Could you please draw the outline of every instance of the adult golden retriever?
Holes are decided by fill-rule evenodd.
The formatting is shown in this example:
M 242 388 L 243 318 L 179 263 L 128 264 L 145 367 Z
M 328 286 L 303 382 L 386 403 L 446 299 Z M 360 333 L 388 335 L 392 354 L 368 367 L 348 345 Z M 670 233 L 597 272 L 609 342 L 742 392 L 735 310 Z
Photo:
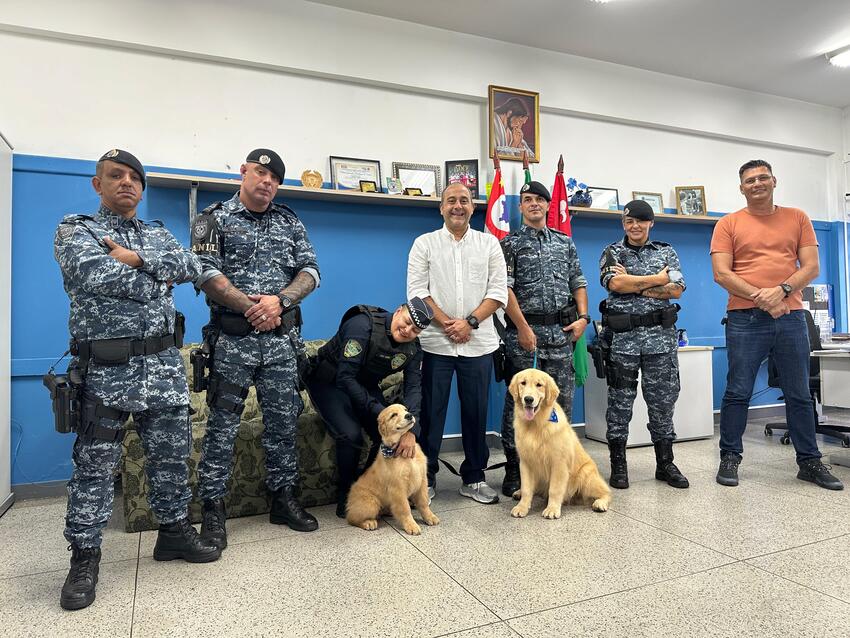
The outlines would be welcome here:
M 556 401 L 559 390 L 551 375 L 536 369 L 527 369 L 515 374 L 508 389 L 515 401 L 514 414 L 515 441 L 520 460 L 521 489 L 513 496 L 520 501 L 511 511 L 513 517 L 524 517 L 528 514 L 534 494 L 548 497 L 548 503 L 542 514 L 547 520 L 561 517 L 562 504 L 572 502 L 590 503 L 593 510 L 602 512 L 607 510 L 610 502 L 610 489 L 600 475 L 596 465 L 583 448 L 560 406 Z
M 419 445 L 416 445 L 414 457 L 409 459 L 394 455 L 384 456 L 383 451 L 395 448 L 403 434 L 413 427 L 415 419 L 402 404 L 394 404 L 384 409 L 378 416 L 378 428 L 384 446 L 370 467 L 353 485 L 348 496 L 346 521 L 353 525 L 369 531 L 378 528 L 377 517 L 383 512 L 388 511 L 401 523 L 406 533 L 413 535 L 420 535 L 421 529 L 412 517 L 409 499 L 411 499 L 427 525 L 438 525 L 439 519 L 429 508 L 426 469 L 426 458 Z

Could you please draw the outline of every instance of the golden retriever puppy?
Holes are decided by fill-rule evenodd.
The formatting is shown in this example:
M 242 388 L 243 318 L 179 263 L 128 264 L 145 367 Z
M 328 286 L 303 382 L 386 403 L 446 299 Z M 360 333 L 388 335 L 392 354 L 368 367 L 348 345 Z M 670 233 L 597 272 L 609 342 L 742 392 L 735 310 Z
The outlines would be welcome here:
M 427 525 L 438 525 L 439 519 L 429 508 L 426 469 L 426 458 L 419 445 L 415 446 L 415 455 L 410 459 L 392 455 L 391 451 L 397 446 L 402 435 L 413 427 L 415 419 L 402 404 L 395 404 L 385 408 L 378 416 L 378 427 L 382 442 L 382 448 L 373 463 L 353 485 L 348 496 L 346 520 L 352 525 L 368 530 L 375 530 L 378 526 L 377 517 L 383 512 L 389 511 L 401 524 L 408 534 L 417 535 L 422 531 L 412 517 L 409 499 L 411 499 Z
M 572 502 L 590 503 L 593 510 L 603 512 L 608 509 L 611 494 L 608 485 L 602 478 L 595 463 L 583 448 L 560 406 L 556 401 L 560 391 L 551 376 L 541 370 L 527 369 L 514 375 L 509 390 L 515 402 L 514 415 L 515 441 L 520 460 L 521 489 L 513 495 L 520 501 L 511 511 L 513 517 L 525 517 L 528 513 L 535 493 L 548 498 L 548 503 L 542 514 L 547 520 L 561 517 L 562 504 Z

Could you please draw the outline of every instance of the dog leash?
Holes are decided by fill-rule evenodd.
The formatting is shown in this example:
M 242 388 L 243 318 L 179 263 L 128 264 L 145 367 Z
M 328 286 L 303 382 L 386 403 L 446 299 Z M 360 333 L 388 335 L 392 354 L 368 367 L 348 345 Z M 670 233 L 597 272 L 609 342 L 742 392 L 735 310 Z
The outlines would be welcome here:
M 533 355 L 533 362 L 532 367 L 533 369 L 537 369 L 537 348 L 535 348 Z
M 443 464 L 448 471 L 453 474 L 460 477 L 461 475 L 457 469 L 450 463 L 442 458 L 438 457 L 439 462 Z M 507 462 L 499 462 L 484 468 L 484 472 L 491 470 L 498 469 L 506 466 Z

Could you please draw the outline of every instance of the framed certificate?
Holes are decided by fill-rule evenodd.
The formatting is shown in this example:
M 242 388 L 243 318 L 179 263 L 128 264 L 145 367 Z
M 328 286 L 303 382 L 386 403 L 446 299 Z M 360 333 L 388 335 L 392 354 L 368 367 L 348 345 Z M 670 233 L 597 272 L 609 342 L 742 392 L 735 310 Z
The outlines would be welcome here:
M 380 161 L 375 160 L 330 156 L 331 183 L 334 189 L 343 190 L 361 190 L 361 181 L 371 181 L 377 185 L 381 183 Z

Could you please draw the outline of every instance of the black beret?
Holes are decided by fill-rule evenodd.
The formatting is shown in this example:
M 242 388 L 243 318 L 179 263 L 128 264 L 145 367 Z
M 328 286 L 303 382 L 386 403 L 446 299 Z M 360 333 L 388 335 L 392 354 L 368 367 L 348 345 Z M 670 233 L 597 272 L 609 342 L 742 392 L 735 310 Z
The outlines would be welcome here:
M 136 172 L 141 179 L 143 190 L 146 188 L 146 177 L 144 169 L 140 161 L 135 156 L 128 152 L 120 149 L 111 149 L 101 156 L 98 162 L 106 161 L 110 161 L 128 166 Z
M 261 165 L 277 176 L 281 184 L 283 183 L 285 174 L 285 166 L 279 155 L 272 150 L 260 148 L 250 152 L 246 158 L 246 163 L 256 163 Z
M 539 182 L 535 181 L 531 181 L 523 185 L 520 190 L 520 197 L 522 194 L 529 193 L 541 196 L 547 201 L 551 202 L 551 195 L 547 188 Z
M 434 315 L 430 306 L 423 300 L 419 297 L 413 297 L 406 302 L 405 306 L 408 310 L 414 324 L 420 329 L 424 329 L 428 327 Z
M 643 200 L 633 200 L 624 206 L 624 216 L 629 216 L 639 220 L 648 221 L 654 221 L 654 213 L 650 204 Z

